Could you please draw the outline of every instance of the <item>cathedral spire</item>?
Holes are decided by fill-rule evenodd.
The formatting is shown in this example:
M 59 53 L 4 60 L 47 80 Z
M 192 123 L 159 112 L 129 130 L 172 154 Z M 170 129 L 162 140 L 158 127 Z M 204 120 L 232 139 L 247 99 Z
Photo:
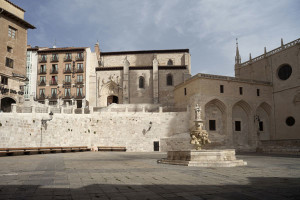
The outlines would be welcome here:
M 238 44 L 238 38 L 236 38 L 236 49 L 235 64 L 237 65 L 241 64 L 241 58 L 239 53 Z

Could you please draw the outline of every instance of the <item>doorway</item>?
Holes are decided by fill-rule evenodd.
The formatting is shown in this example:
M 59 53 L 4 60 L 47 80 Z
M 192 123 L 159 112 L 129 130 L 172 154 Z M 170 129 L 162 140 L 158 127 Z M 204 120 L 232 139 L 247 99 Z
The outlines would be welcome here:
M 8 97 L 4 97 L 6 98 L 1 99 L 1 110 L 4 112 L 11 112 L 11 104 L 13 104 L 17 102 L 13 99 Z
M 159 151 L 159 141 L 154 141 L 153 143 L 154 147 L 154 151 Z
M 109 96 L 107 98 L 107 106 L 108 106 L 113 103 L 119 104 L 118 103 L 118 97 L 113 95 Z

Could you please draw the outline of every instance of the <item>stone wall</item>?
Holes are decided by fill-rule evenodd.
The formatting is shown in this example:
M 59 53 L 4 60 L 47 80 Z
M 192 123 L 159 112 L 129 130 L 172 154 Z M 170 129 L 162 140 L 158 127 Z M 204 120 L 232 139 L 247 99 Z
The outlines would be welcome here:
M 101 113 L 85 114 L 54 114 L 53 119 L 47 122 L 47 126 L 42 126 L 41 119 L 49 119 L 48 113 L 0 113 L 0 147 L 27 147 L 50 146 L 89 146 L 93 145 L 102 146 L 126 146 L 127 151 L 154 151 L 153 142 L 183 132 L 188 132 L 188 112 L 171 113 L 133 112 L 99 112 Z

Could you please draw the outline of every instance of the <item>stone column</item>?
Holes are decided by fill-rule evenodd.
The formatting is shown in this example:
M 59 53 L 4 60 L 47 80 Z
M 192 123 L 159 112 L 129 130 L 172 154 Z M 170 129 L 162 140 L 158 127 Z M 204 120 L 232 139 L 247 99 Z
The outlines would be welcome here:
M 16 104 L 12 104 L 11 103 L 12 113 L 17 113 L 17 105 Z
M 225 134 L 227 135 L 229 144 L 228 145 L 233 147 L 234 144 L 233 139 L 233 122 L 234 124 L 233 119 L 232 108 L 232 104 L 228 104 L 226 112 L 226 132 Z
M 159 95 L 158 80 L 158 61 L 156 57 L 156 55 L 154 56 L 153 65 L 153 103 L 155 104 L 159 103 Z
M 127 56 L 126 56 L 124 61 L 123 70 L 123 104 L 128 104 L 130 103 L 129 96 L 129 68 L 130 64 L 128 60 L 127 61 Z
M 64 107 L 61 107 L 61 114 L 64 114 Z
M 75 114 L 75 109 L 76 108 L 72 107 L 72 114 Z
M 35 106 L 31 106 L 32 113 L 36 113 L 35 110 Z

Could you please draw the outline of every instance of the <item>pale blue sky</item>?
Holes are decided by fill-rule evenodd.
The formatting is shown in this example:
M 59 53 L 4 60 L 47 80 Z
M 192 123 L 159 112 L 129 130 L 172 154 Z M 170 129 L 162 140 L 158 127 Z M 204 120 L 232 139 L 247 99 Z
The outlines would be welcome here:
M 56 47 L 76 46 L 93 48 L 94 44 L 99 40 L 101 51 L 121 51 L 189 48 L 192 60 L 192 74 L 201 73 L 207 73 L 234 76 L 235 37 L 239 37 L 239 47 L 243 63 L 248 60 L 250 52 L 254 58 L 263 53 L 263 49 L 266 45 L 268 51 L 280 46 L 280 39 L 283 38 L 285 44 L 300 37 L 300 0 L 294 0 L 108 0 L 10 0 L 26 10 L 25 19 L 38 29 L 28 31 L 28 44 L 36 46 L 52 47 L 56 39 Z

